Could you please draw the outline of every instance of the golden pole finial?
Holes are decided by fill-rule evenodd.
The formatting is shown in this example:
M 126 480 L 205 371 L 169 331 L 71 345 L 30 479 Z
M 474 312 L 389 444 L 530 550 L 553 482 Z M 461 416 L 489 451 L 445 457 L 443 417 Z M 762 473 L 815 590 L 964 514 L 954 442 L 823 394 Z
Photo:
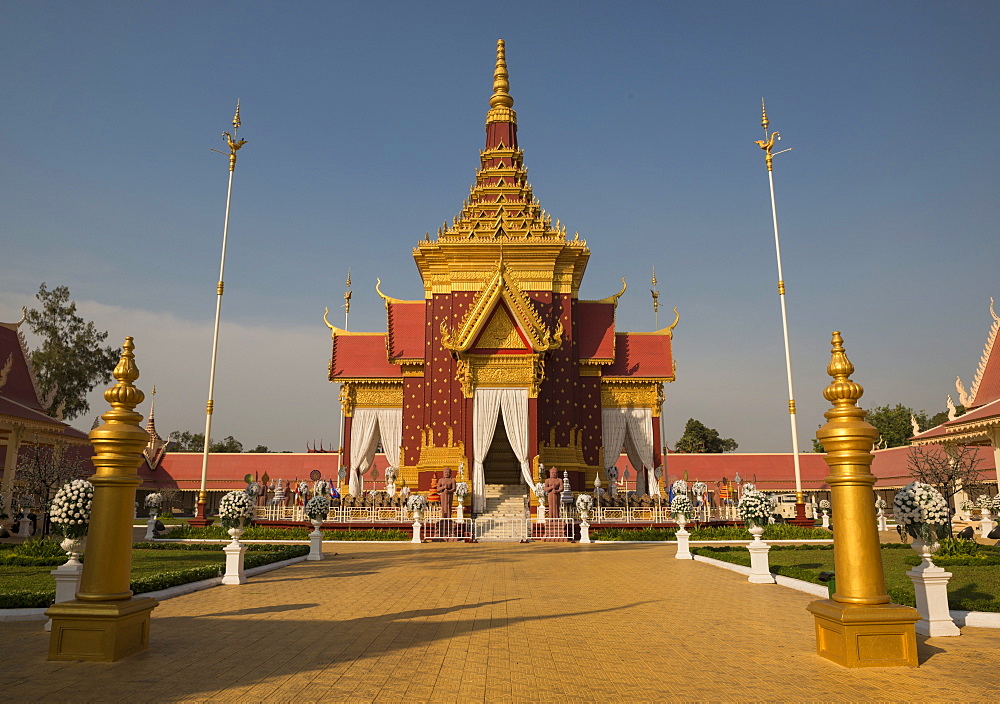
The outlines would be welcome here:
M 236 152 L 246 144 L 246 139 L 237 140 L 237 133 L 241 125 L 240 108 L 240 100 L 238 99 L 236 108 L 232 123 L 233 125 L 233 134 L 226 131 L 222 132 L 222 136 L 229 148 L 229 170 L 234 172 L 237 156 Z M 226 153 L 213 149 L 214 151 L 225 154 Z
M 344 294 L 345 306 L 345 330 L 349 330 L 349 313 L 352 295 L 350 288 L 352 284 L 351 279 L 350 270 L 349 268 L 345 284 L 348 289 Z
M 767 117 L 764 99 L 762 96 L 762 120 L 761 125 L 765 131 L 765 139 L 767 135 L 767 130 L 769 125 L 769 121 Z

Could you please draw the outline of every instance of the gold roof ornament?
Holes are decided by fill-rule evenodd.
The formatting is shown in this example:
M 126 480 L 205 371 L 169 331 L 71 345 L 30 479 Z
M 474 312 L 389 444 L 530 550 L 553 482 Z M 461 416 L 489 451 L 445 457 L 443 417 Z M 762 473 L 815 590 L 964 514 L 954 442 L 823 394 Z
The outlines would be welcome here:
M 510 122 L 516 124 L 516 113 L 512 108 L 514 101 L 509 92 L 509 78 L 505 56 L 505 43 L 503 39 L 497 39 L 497 54 L 496 65 L 494 73 L 493 92 L 489 102 L 491 107 L 487 115 L 487 123 L 494 122 Z

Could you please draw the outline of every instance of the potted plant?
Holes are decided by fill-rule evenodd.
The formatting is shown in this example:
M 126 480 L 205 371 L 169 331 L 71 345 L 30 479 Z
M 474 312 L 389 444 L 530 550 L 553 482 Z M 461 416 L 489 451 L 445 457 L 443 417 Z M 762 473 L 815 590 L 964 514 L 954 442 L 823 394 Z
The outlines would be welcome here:
M 69 564 L 78 564 L 76 560 L 80 543 L 88 531 L 94 492 L 93 485 L 87 480 L 77 479 L 69 482 L 59 489 L 52 502 L 49 513 L 54 532 L 64 538 L 60 545 L 70 558 Z
M 244 491 L 237 490 L 227 493 L 220 502 L 219 514 L 222 525 L 228 529 L 228 533 L 235 541 L 241 537 L 247 525 L 252 522 L 255 514 L 254 500 Z
M 771 501 L 767 496 L 755 490 L 744 491 L 737 506 L 738 513 L 756 542 L 760 541 L 760 537 L 768 523 L 771 512 Z
M 926 562 L 930 562 L 930 557 L 938 548 L 938 540 L 948 536 L 950 531 L 949 513 L 946 501 L 940 493 L 930 485 L 920 482 L 912 482 L 897 493 L 893 502 L 893 511 L 896 521 L 915 540 L 911 546 Z

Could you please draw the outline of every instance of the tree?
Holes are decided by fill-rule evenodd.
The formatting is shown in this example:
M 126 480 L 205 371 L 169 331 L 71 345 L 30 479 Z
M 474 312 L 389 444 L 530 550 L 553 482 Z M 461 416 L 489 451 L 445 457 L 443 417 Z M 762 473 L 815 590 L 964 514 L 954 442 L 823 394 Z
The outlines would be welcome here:
M 975 447 L 965 446 L 952 446 L 946 451 L 938 447 L 915 445 L 910 448 L 908 462 L 910 472 L 916 480 L 930 485 L 937 489 L 950 505 L 952 496 L 962 490 L 969 491 L 981 485 L 982 481 L 978 467 L 981 460 Z
M 93 322 L 84 321 L 76 312 L 76 303 L 70 300 L 70 291 L 65 285 L 49 290 L 43 281 L 36 296 L 41 304 L 40 310 L 27 310 L 25 319 L 34 334 L 41 338 L 41 346 L 32 352 L 30 359 L 43 394 L 55 393 L 49 409 L 50 415 L 59 416 L 68 420 L 88 412 L 90 408 L 86 396 L 97 384 L 109 382 L 120 355 L 116 347 L 100 345 L 108 337 L 108 333 L 98 331 Z
M 684 433 L 675 445 L 675 452 L 692 453 L 719 453 L 735 451 L 739 444 L 732 438 L 721 438 L 718 431 L 707 427 L 699 421 L 694 419 L 690 419 L 686 423 Z
M 163 511 L 171 511 L 176 502 L 180 497 L 180 493 L 179 489 L 171 487 L 166 487 L 157 490 L 162 499 L 162 507 Z
M 189 431 L 174 431 L 169 435 L 173 438 L 167 448 L 168 452 L 204 452 L 204 433 L 193 433 Z M 210 440 L 209 451 L 215 453 L 236 453 L 243 452 L 243 444 L 232 436 L 228 436 L 221 441 Z
M 916 419 L 918 426 L 921 431 L 931 427 L 929 418 L 924 410 L 916 411 L 911 408 L 898 404 L 894 407 L 887 405 L 874 407 L 867 411 L 866 420 L 879 430 L 880 436 L 877 447 L 887 448 L 908 445 L 910 437 L 914 435 L 911 417 Z
M 68 452 L 64 446 L 46 447 L 35 445 L 27 448 L 20 458 L 14 480 L 21 486 L 21 494 L 28 501 L 21 501 L 46 511 L 49 504 L 58 489 L 72 479 L 87 477 L 89 467 L 80 455 Z

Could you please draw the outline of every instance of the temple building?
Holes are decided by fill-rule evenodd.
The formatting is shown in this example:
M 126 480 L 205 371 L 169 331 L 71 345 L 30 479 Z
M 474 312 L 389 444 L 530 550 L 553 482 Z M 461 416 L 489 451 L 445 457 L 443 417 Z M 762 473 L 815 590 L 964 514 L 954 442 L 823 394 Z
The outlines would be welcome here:
M 340 384 L 349 490 L 356 494 L 379 446 L 402 483 L 423 490 L 446 467 L 459 470 L 471 485 L 475 513 L 486 509 L 487 486 L 525 495 L 539 477 L 539 464 L 568 472 L 573 490 L 583 490 L 618 461 L 623 447 L 636 471 L 635 488 L 641 494 L 660 494 L 662 457 L 659 419 L 664 401 L 664 387 L 675 375 L 671 346 L 674 325 L 649 333 L 620 332 L 615 329 L 615 311 L 624 289 L 599 301 L 578 298 L 590 253 L 587 243 L 545 212 L 531 189 L 517 136 L 517 117 L 509 87 L 504 45 L 500 39 L 486 124 L 486 139 L 475 181 L 456 218 L 413 248 L 413 256 L 423 284 L 423 300 L 400 300 L 376 287 L 386 306 L 386 332 L 353 332 L 328 324 L 333 340 L 328 380 Z

